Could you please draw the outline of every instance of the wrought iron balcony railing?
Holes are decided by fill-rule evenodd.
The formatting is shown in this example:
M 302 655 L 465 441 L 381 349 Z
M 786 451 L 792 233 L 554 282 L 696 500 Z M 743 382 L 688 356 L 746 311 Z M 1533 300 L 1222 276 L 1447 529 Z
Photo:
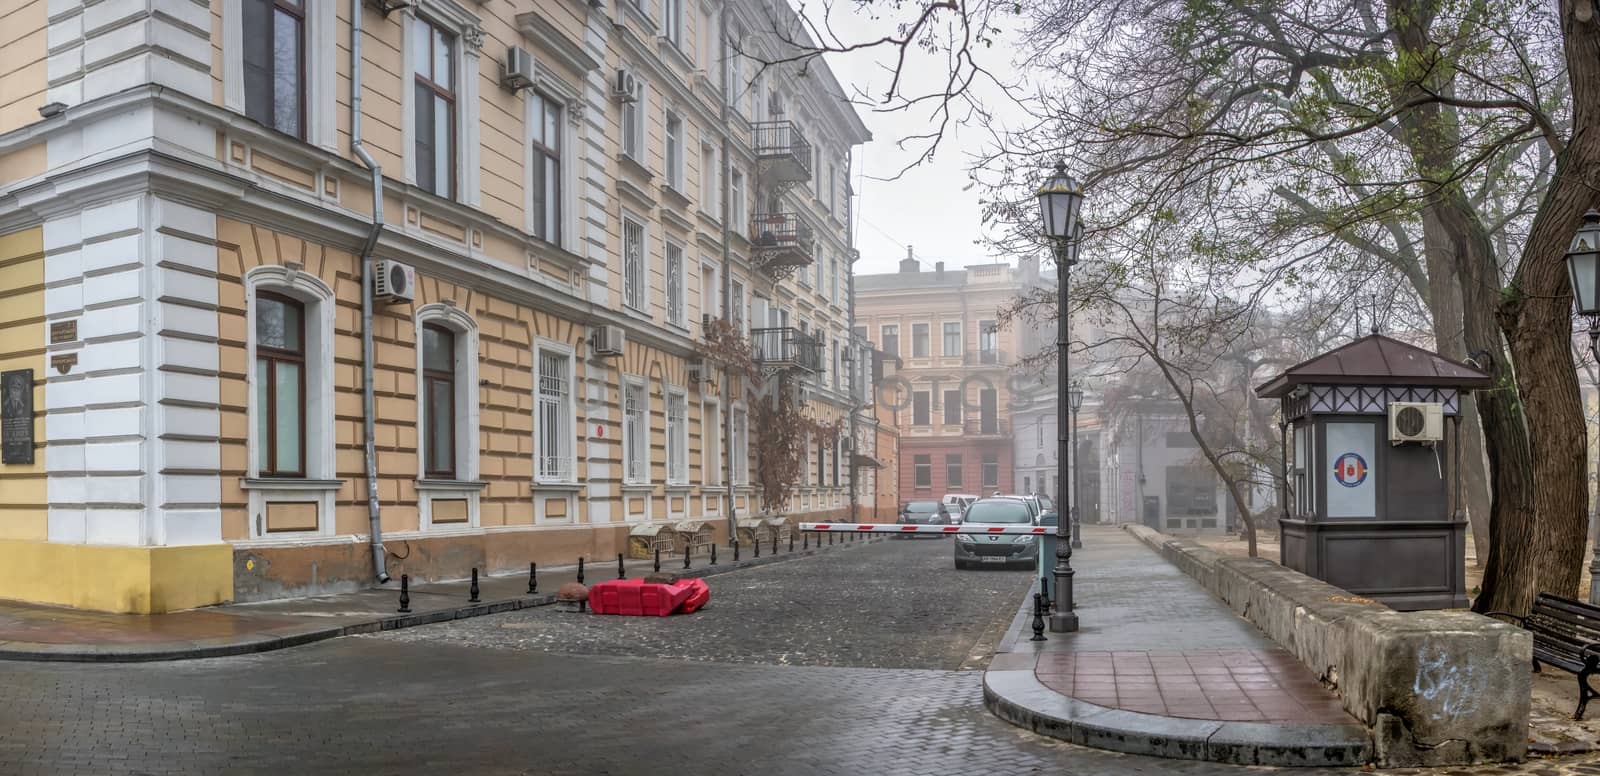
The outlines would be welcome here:
M 790 369 L 797 369 L 816 374 L 821 374 L 823 347 L 821 341 L 792 327 L 754 328 L 750 333 L 755 361 L 762 370 L 768 373 Z
M 789 120 L 758 122 L 753 125 L 753 142 L 758 161 L 762 183 L 785 184 L 789 185 L 810 180 L 812 173 L 812 148 L 797 125 Z
M 796 213 L 759 213 L 752 218 L 750 233 L 753 250 L 753 261 L 758 268 L 775 278 L 781 279 L 799 268 L 812 264 L 813 258 L 814 234 L 812 228 Z

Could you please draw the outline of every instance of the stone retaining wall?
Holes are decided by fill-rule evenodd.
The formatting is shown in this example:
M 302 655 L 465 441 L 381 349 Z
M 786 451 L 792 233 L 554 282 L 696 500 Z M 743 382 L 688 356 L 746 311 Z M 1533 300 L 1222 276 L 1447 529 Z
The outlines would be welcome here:
M 1381 767 L 1419 767 L 1520 759 L 1526 754 L 1530 691 L 1531 635 L 1519 628 L 1465 611 L 1399 612 L 1263 559 L 1226 557 L 1186 540 L 1173 538 L 1137 524 L 1125 528 L 1204 586 L 1209 591 L 1299 659 L 1341 696 L 1345 709 L 1372 732 L 1375 761 Z

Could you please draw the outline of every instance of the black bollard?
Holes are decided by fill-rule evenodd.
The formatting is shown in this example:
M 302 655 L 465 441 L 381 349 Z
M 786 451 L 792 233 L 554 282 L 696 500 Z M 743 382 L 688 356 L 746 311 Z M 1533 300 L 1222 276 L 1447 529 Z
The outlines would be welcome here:
M 691 565 L 691 547 L 686 543 L 684 551 L 683 568 L 686 570 L 690 569 Z
M 809 550 L 809 532 L 805 532 L 803 537 L 802 546 L 802 550 Z
M 469 602 L 476 603 L 480 601 L 479 575 L 477 567 L 472 567 L 471 572 L 471 581 L 469 591 L 470 595 Z
M 1049 593 L 1048 580 L 1047 576 L 1041 576 L 1040 581 L 1040 592 L 1042 599 L 1043 606 L 1046 611 L 1050 611 L 1052 606 Z
M 401 581 L 398 613 L 409 613 L 412 611 L 409 606 L 410 601 L 409 590 L 409 575 L 402 574 Z
M 733 551 L 733 561 L 737 563 L 740 559 L 740 545 L 735 541 L 732 545 Z
M 709 559 L 710 565 L 717 565 L 717 545 L 713 544 L 711 545 L 710 560 Z
M 756 538 L 753 543 L 754 551 L 754 557 L 759 558 L 761 554 L 761 544 L 758 538 Z
M 1034 614 L 1032 624 L 1033 635 L 1029 641 L 1043 641 L 1047 640 L 1044 635 L 1045 623 L 1043 617 L 1043 612 L 1042 599 L 1040 593 L 1034 593 Z
M 654 565 L 653 570 L 659 574 L 661 567 L 661 556 L 660 547 L 656 546 L 654 554 Z
M 626 579 L 624 556 L 622 553 L 618 553 L 617 558 L 617 574 L 618 572 L 617 580 Z
M 528 591 L 529 595 L 537 593 L 537 582 L 536 578 L 537 570 L 537 564 L 534 562 L 530 562 L 529 580 L 528 587 Z
M 793 538 L 794 534 L 793 530 L 789 535 L 788 546 L 788 551 L 792 553 L 794 550 L 794 543 Z
M 834 536 L 832 532 L 828 532 L 828 543 L 831 547 L 834 543 Z
M 778 547 L 778 542 L 779 540 L 776 532 L 773 533 L 772 540 L 771 555 L 777 555 L 779 550 Z
M 580 585 L 584 583 L 584 560 L 581 556 L 578 560 L 576 580 Z

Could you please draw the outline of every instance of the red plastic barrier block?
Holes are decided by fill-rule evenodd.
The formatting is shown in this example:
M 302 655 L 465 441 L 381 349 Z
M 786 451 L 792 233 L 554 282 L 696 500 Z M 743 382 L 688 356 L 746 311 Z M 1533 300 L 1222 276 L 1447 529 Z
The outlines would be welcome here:
M 591 610 L 598 614 L 612 614 L 628 616 L 667 616 L 678 610 L 699 590 L 704 591 L 703 598 L 709 598 L 709 590 L 701 580 L 689 580 L 671 585 L 644 582 L 641 578 L 600 582 L 590 588 L 589 603 Z
M 598 614 L 638 615 L 642 613 L 640 601 L 640 591 L 643 581 L 639 579 L 601 581 L 590 588 L 589 599 L 590 610 Z
M 677 611 L 681 613 L 691 613 L 696 611 L 707 603 L 710 597 L 709 587 L 703 580 L 697 579 L 683 580 L 680 585 L 687 588 L 689 594 Z

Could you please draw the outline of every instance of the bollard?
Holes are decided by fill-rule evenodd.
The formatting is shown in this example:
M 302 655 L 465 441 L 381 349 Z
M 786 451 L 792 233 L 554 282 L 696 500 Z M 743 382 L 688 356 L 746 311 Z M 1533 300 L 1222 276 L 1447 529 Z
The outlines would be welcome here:
M 1052 606 L 1049 594 L 1048 577 L 1041 575 L 1040 582 L 1040 594 L 1042 598 L 1042 604 L 1046 612 L 1050 611 Z
M 810 534 L 808 532 L 804 534 L 802 544 L 802 550 L 809 550 L 809 540 Z
M 470 596 L 468 602 L 476 603 L 480 601 L 479 575 L 477 567 L 472 567 L 471 572 L 471 581 L 469 589 Z
M 684 550 L 683 567 L 686 570 L 690 569 L 691 559 L 690 546 L 686 543 Z
M 772 538 L 772 545 L 770 555 L 777 555 L 779 550 L 778 547 L 778 537 L 776 532 L 774 532 Z
M 530 562 L 529 580 L 528 587 L 528 594 L 532 595 L 537 593 L 537 582 L 536 578 L 537 570 L 537 566 L 536 562 Z
M 621 580 L 626 578 L 624 556 L 622 553 L 617 553 L 617 579 Z
M 834 544 L 834 536 L 832 532 L 828 532 L 828 545 L 831 546 Z
M 402 574 L 401 581 L 398 613 L 409 613 L 412 611 L 409 606 L 410 601 L 409 590 L 409 575 Z
M 713 543 L 711 546 L 710 559 L 709 561 L 710 565 L 717 565 L 717 546 Z
M 661 569 L 661 556 L 660 547 L 656 546 L 654 554 L 654 566 L 653 568 L 654 572 L 659 573 Z
M 734 542 L 732 545 L 733 553 L 733 561 L 737 563 L 740 559 L 740 548 L 738 543 Z
M 789 536 L 788 547 L 788 552 L 792 553 L 794 550 L 794 540 L 793 542 L 794 533 L 792 530 Z
M 761 544 L 758 538 L 753 541 L 754 555 L 755 558 L 759 558 L 761 554 Z
M 584 560 L 581 556 L 578 560 L 576 580 L 580 585 L 584 583 Z
M 1033 636 L 1029 639 L 1034 642 L 1047 640 L 1043 634 L 1045 627 L 1043 616 L 1042 599 L 1040 593 L 1034 593 L 1034 614 L 1032 624 Z

